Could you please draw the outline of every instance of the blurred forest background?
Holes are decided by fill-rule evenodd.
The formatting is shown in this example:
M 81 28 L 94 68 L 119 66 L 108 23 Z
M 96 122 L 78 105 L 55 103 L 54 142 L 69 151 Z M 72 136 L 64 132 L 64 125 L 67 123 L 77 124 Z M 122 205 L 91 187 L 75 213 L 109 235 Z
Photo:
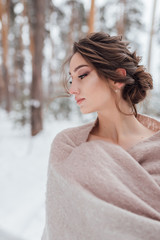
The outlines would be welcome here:
M 131 41 L 133 49 L 137 49 L 138 53 L 144 54 L 146 69 L 152 73 L 152 64 L 157 65 L 154 68 L 156 79 L 154 79 L 156 88 L 153 90 L 149 100 L 145 102 L 141 111 L 150 115 L 160 116 L 160 108 L 159 104 L 160 96 L 160 60 L 159 56 L 160 52 L 160 8 L 158 0 L 152 0 L 151 8 L 148 17 L 148 26 L 144 23 L 145 5 L 143 0 L 105 0 L 101 1 L 91 0 L 55 0 L 0 0 L 0 106 L 13 116 L 13 121 L 22 124 L 20 125 L 30 124 L 31 128 L 31 135 L 34 136 L 42 130 L 44 117 L 51 115 L 56 119 L 71 119 L 74 113 L 79 114 L 79 118 L 83 118 L 75 104 L 71 99 L 66 97 L 56 98 L 56 97 L 65 93 L 61 79 L 61 66 L 66 57 L 70 54 L 72 43 L 85 35 L 89 32 L 98 31 L 104 31 L 112 35 L 120 34 L 125 39 Z M 153 53 L 154 47 L 156 45 L 156 52 Z
M 103 31 L 113 35 L 121 34 L 125 40 L 131 41 L 131 48 L 137 51 L 142 58 L 142 62 L 153 77 L 154 88 L 149 95 L 147 100 L 139 106 L 139 111 L 160 118 L 160 9 L 160 0 L 62 0 L 0 0 L 0 154 L 0 187 L 1 191 L 0 206 L 0 239 L 7 240 L 37 240 L 41 238 L 45 222 L 45 198 L 48 160 L 51 143 L 55 135 L 65 128 L 77 126 L 83 122 L 93 119 L 96 115 L 82 115 L 71 97 L 58 97 L 66 95 L 62 80 L 62 71 L 61 66 L 71 51 L 72 43 L 90 32 Z

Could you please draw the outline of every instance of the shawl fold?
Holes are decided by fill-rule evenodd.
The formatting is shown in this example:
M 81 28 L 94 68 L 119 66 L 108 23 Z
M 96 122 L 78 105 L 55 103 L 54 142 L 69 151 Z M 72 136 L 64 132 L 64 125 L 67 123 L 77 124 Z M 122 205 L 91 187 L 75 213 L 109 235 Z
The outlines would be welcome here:
M 78 127 L 64 130 L 55 137 L 51 149 L 48 170 L 48 174 L 46 200 L 46 222 L 42 238 L 42 240 L 141 240 L 160 240 L 160 122 L 147 116 L 142 115 L 138 115 L 138 119 L 142 124 L 156 132 L 154 135 L 140 142 L 129 149 L 125 150 L 121 147 L 106 141 L 98 140 L 87 142 L 87 138 L 95 123 L 91 123 Z

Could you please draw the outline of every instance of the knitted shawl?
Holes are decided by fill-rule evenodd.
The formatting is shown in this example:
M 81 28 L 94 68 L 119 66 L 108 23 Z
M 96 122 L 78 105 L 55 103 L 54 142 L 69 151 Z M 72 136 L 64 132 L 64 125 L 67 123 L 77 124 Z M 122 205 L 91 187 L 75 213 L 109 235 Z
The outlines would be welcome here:
M 91 123 L 81 126 L 64 130 L 57 135 L 54 140 L 51 149 L 48 170 L 48 175 L 46 197 L 46 221 L 44 230 L 42 240 L 160 240 L 160 122 L 147 116 L 142 115 L 138 115 L 138 120 L 144 125 L 150 129 L 154 130 L 155 134 L 136 144 L 126 151 L 118 145 L 102 140 L 95 140 L 87 142 L 87 138 L 95 123 Z

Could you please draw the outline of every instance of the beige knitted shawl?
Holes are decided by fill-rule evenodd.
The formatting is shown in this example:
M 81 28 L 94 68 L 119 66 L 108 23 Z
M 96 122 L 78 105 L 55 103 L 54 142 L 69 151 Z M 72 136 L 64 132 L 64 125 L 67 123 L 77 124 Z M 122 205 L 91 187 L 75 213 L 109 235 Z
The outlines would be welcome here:
M 154 135 L 138 143 L 126 151 L 122 147 L 102 140 L 86 141 L 89 133 L 95 124 L 93 123 L 78 127 L 64 130 L 56 136 L 52 144 L 48 169 L 48 175 L 46 199 L 46 222 L 42 238 L 42 240 L 141 240 L 160 240 L 160 122 L 146 116 L 138 115 L 138 120 L 143 124 L 156 132 Z

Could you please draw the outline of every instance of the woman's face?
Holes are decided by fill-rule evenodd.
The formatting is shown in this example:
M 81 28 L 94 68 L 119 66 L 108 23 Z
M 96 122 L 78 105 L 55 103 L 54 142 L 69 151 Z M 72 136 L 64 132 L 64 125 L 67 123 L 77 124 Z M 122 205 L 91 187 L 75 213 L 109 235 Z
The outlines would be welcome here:
M 101 112 L 105 111 L 109 112 L 113 110 L 113 107 L 115 107 L 115 99 L 113 94 L 107 82 L 103 80 L 103 79 L 99 77 L 96 71 L 79 53 L 75 53 L 72 58 L 70 62 L 70 77 L 71 75 L 72 82 L 69 89 L 69 93 L 74 95 L 76 101 L 79 106 L 82 113 Z

